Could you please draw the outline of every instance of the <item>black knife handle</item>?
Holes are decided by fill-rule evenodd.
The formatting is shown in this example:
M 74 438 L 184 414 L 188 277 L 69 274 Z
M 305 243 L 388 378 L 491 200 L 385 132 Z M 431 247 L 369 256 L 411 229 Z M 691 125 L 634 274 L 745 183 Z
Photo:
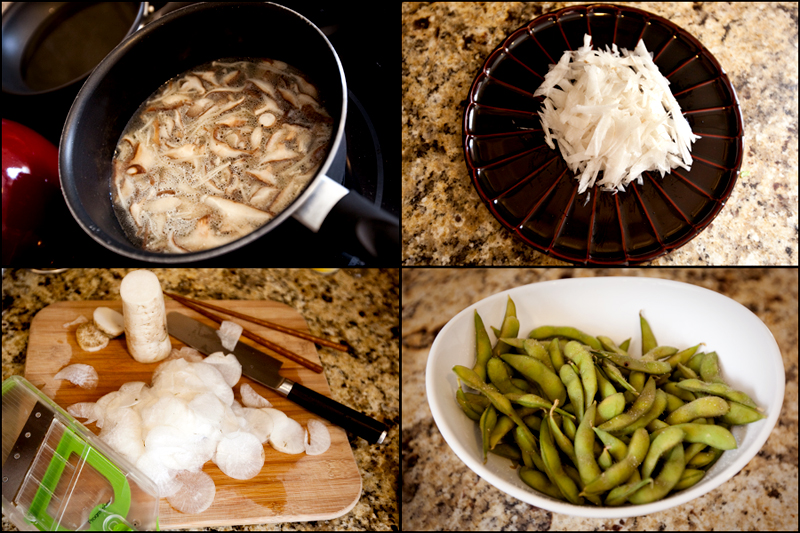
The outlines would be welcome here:
M 323 417 L 346 430 L 351 432 L 373 444 L 382 442 L 388 429 L 386 425 L 374 419 L 341 404 L 300 384 L 294 383 L 291 390 L 287 396 L 288 399 Z

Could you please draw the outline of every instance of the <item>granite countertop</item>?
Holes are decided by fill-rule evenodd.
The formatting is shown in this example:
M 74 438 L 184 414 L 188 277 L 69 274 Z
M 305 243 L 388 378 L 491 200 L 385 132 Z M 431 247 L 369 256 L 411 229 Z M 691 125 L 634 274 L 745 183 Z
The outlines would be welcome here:
M 653 531 L 685 529 L 710 530 L 734 528 L 738 530 L 794 530 L 797 526 L 797 428 L 798 278 L 796 269 L 551 269 L 407 269 L 403 271 L 402 459 L 402 488 L 403 529 L 410 531 L 432 530 L 646 530 Z M 497 292 L 535 282 L 574 277 L 607 276 L 611 275 L 656 277 L 689 283 L 716 291 L 737 301 L 757 315 L 774 335 L 782 353 L 787 380 L 782 412 L 767 442 L 742 471 L 716 489 L 681 506 L 646 516 L 621 519 L 589 519 L 554 513 L 522 502 L 500 491 L 473 473 L 455 454 L 443 439 L 432 417 L 425 393 L 425 369 L 431 344 L 439 331 L 451 318 L 466 307 Z
M 403 265 L 566 265 L 528 247 L 497 221 L 481 201 L 470 180 L 462 150 L 462 122 L 468 92 L 476 74 L 491 51 L 510 33 L 542 14 L 583 2 L 505 3 L 406 3 L 402 7 L 402 123 Z M 724 67 L 738 94 L 745 127 L 744 154 L 740 177 L 726 206 L 709 226 L 686 245 L 649 263 L 655 265 L 798 265 L 798 185 L 797 84 L 798 80 L 797 3 L 640 3 L 620 2 L 667 18 L 699 39 Z
M 370 445 L 358 437 L 350 436 L 350 442 L 362 479 L 362 496 L 353 509 L 338 519 L 314 522 L 237 526 L 236 530 L 396 530 L 399 522 L 398 498 L 399 486 L 399 387 L 399 270 L 347 269 L 326 276 L 308 269 L 153 269 L 165 290 L 196 299 L 231 299 L 254 300 L 269 299 L 289 305 L 304 317 L 312 334 L 348 344 L 353 349 L 347 353 L 323 347 L 317 348 L 333 399 L 386 423 L 391 428 L 383 445 Z M 23 375 L 30 323 L 37 312 L 52 303 L 64 300 L 118 300 L 121 280 L 130 269 L 72 269 L 59 274 L 39 275 L 27 270 L 3 270 L 2 377 Z M 3 530 L 15 528 L 3 517 Z

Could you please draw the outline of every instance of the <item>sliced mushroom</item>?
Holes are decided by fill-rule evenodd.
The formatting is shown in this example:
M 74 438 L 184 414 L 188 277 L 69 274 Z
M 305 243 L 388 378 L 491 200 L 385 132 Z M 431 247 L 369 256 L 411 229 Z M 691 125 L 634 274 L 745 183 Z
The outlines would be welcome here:
M 232 82 L 236 80 L 241 73 L 239 70 L 234 70 L 224 75 L 221 80 L 224 85 L 228 85 Z
M 180 92 L 191 92 L 193 91 L 199 93 L 200 95 L 205 94 L 206 91 L 200 79 L 195 76 L 187 76 L 183 79 L 187 80 L 180 86 Z
M 278 90 L 283 98 L 293 106 L 293 107 L 298 108 L 300 107 L 297 97 L 296 93 L 287 89 L 279 88 Z
M 198 100 L 187 110 L 186 115 L 189 117 L 193 118 L 201 114 L 210 108 L 214 104 L 213 100 L 207 98 L 203 98 Z
M 273 86 L 268 82 L 254 78 L 248 78 L 248 81 L 252 82 L 256 87 L 266 94 L 273 98 L 277 97 Z
M 246 124 L 246 120 L 239 116 L 232 115 L 222 120 L 217 121 L 217 124 L 230 127 L 238 127 Z
M 260 145 L 263 135 L 263 131 L 261 127 L 256 127 L 253 131 L 250 137 L 250 143 L 252 149 L 259 149 Z
M 194 72 L 194 74 L 200 76 L 203 80 L 208 82 L 215 86 L 219 85 L 216 80 L 216 76 L 215 72 L 211 71 L 206 71 L 202 72 Z
M 279 188 L 269 187 L 261 187 L 249 198 L 249 203 L 254 206 L 264 209 L 268 207 L 273 202 L 279 191 Z
M 163 196 L 150 201 L 143 206 L 145 210 L 153 214 L 160 213 L 165 213 L 168 211 L 175 209 L 181 205 L 181 199 L 174 196 Z
M 210 218 L 208 215 L 199 219 L 194 230 L 186 235 L 174 236 L 174 241 L 176 245 L 189 250 L 202 250 L 216 247 L 230 242 L 231 237 L 215 233 L 211 227 Z
M 265 127 L 270 127 L 276 123 L 276 116 L 271 113 L 263 113 L 259 118 L 259 124 Z
M 117 196 L 117 201 L 121 203 L 123 206 L 127 206 L 129 201 L 134 195 L 136 190 L 134 184 L 133 179 L 129 178 L 124 175 L 118 175 L 115 180 Z
M 220 227 L 221 231 L 230 231 L 243 226 L 261 225 L 273 218 L 271 214 L 238 202 L 215 196 L 208 196 L 202 201 L 206 204 L 216 209 L 223 217 L 223 221 Z
M 193 144 L 187 144 L 177 148 L 173 149 L 163 152 L 163 155 L 172 159 L 182 159 L 191 157 L 196 155 L 196 151 L 197 147 Z
M 275 187 L 277 186 L 277 177 L 268 169 L 261 169 L 257 170 L 247 170 L 246 173 L 252 176 L 262 182 L 270 186 Z
M 147 107 L 146 112 L 161 110 L 168 110 L 183 106 L 192 100 L 191 96 L 180 94 L 173 94 L 162 99 L 158 106 Z
M 296 77 L 299 89 L 303 93 L 310 96 L 316 101 L 318 98 L 318 92 L 316 88 L 310 83 L 306 80 L 301 77 Z
M 258 109 L 254 110 L 254 115 L 259 115 L 264 112 L 269 111 L 280 115 L 284 114 L 276 102 L 276 101 L 268 97 L 263 98 L 264 105 Z
M 139 143 L 135 150 L 133 159 L 129 162 L 129 166 L 139 165 L 146 172 L 155 162 L 155 156 L 152 151 L 147 148 L 144 143 Z

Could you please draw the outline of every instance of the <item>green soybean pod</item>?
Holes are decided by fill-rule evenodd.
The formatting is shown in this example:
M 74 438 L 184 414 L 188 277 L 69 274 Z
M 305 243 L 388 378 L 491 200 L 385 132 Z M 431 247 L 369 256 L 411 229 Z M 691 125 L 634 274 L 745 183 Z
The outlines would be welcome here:
M 501 355 L 502 359 L 513 367 L 527 379 L 538 384 L 551 402 L 558 400 L 560 405 L 564 405 L 567 397 L 566 390 L 559 377 L 555 373 L 542 363 L 534 358 L 526 355 L 506 354 Z
M 579 421 L 583 419 L 584 415 L 584 391 L 583 386 L 576 372 L 570 364 L 565 364 L 560 367 L 559 376 L 562 382 L 565 386 L 571 403 L 575 408 L 575 413 Z
M 539 339 L 543 339 L 557 336 L 578 341 L 596 350 L 602 350 L 601 343 L 594 337 L 576 328 L 569 327 L 542 326 L 531 331 L 528 336 L 530 338 Z
M 702 360 L 700 366 L 700 375 L 703 381 L 710 383 L 724 383 L 724 382 L 720 375 L 718 356 L 715 351 L 707 354 Z
M 627 356 L 630 344 L 630 343 L 632 339 L 628 338 L 619 345 L 619 347 Z
M 635 474 L 630 481 L 611 490 L 607 496 L 604 503 L 608 506 L 618 506 L 627 502 L 629 496 L 643 487 L 652 484 L 653 482 L 652 478 L 640 479 L 641 475 Z
M 492 356 L 492 351 L 491 342 L 487 333 L 483 322 L 476 309 L 474 313 L 474 321 L 476 333 L 476 362 L 473 369 L 478 375 L 481 380 L 485 382 L 487 378 L 486 365 L 489 360 Z
M 705 475 L 705 471 L 696 469 L 686 468 L 681 476 L 680 480 L 673 488 L 673 490 L 684 490 L 694 485 L 700 481 Z
M 607 432 L 606 432 L 596 427 L 592 429 L 600 439 L 616 461 L 622 461 L 627 454 L 627 444 L 623 441 Z
M 572 361 L 578 365 L 580 376 L 584 391 L 584 403 L 587 408 L 594 400 L 597 390 L 597 379 L 594 361 L 590 353 L 577 341 L 569 341 L 565 347 L 564 354 Z
M 592 429 L 597 407 L 596 402 L 593 402 L 587 410 L 576 431 L 574 444 L 575 462 L 584 485 L 589 483 L 601 475 L 601 471 L 594 457 L 594 452 L 595 434 Z
M 490 405 L 483 413 L 480 420 L 480 427 L 482 438 L 483 460 L 484 464 L 486 463 L 489 446 L 490 435 L 496 424 L 497 420 L 497 414 L 495 408 Z
M 659 500 L 665 497 L 676 485 L 680 480 L 685 468 L 684 453 L 683 445 L 679 444 L 672 448 L 668 455 L 667 460 L 654 482 L 652 486 L 647 486 L 640 489 L 629 496 L 628 501 L 634 504 L 644 504 Z
M 459 365 L 454 365 L 453 370 L 459 378 L 470 386 L 480 391 L 483 395 L 487 397 L 494 407 L 500 412 L 508 416 L 519 426 L 523 427 L 523 430 L 530 433 L 530 429 L 526 426 L 520 417 L 514 410 L 509 399 L 502 395 L 494 386 L 484 383 L 474 371 L 466 367 Z M 529 438 L 535 439 L 531 433 Z
M 715 396 L 706 396 L 685 404 L 674 411 L 665 419 L 666 423 L 672 425 L 690 422 L 698 418 L 708 418 L 722 416 L 726 414 L 731 410 L 728 402 L 722 398 Z
M 556 485 L 564 496 L 572 503 L 578 505 L 583 504 L 583 498 L 580 497 L 578 488 L 575 482 L 568 476 L 564 470 L 556 448 L 549 430 L 549 423 L 542 423 L 540 431 L 540 446 L 541 456 L 546 467 L 548 476 L 552 482 Z
M 748 424 L 766 418 L 766 416 L 755 409 L 733 401 L 728 402 L 730 408 L 729 412 L 722 416 L 721 421 L 724 423 L 734 425 L 739 425 Z
M 548 346 L 548 350 L 554 370 L 559 370 L 565 363 L 563 356 L 561 352 L 559 343 L 557 338 L 552 338 Z
M 656 392 L 656 396 L 650 409 L 641 417 L 627 427 L 617 431 L 617 435 L 627 435 L 632 433 L 637 429 L 641 427 L 648 427 L 649 424 L 657 420 L 665 410 L 667 403 L 666 394 L 659 388 Z
M 745 405 L 754 408 L 758 408 L 755 403 L 746 393 L 735 390 L 723 383 L 708 383 L 695 379 L 688 379 L 677 383 L 677 387 L 688 391 L 716 395 Z
M 658 345 L 654 335 L 650 326 L 648 322 L 643 316 L 641 310 L 639 314 L 640 318 L 640 324 L 642 339 L 642 353 L 645 354 L 649 352 Z
M 634 433 L 628 448 L 628 452 L 625 458 L 621 461 L 613 465 L 597 478 L 585 486 L 584 492 L 588 494 L 598 494 L 609 490 L 627 481 L 633 474 L 644 459 L 649 448 L 649 439 L 647 431 L 641 428 Z
M 655 380 L 651 376 L 637 399 L 633 404 L 629 410 L 605 422 L 598 427 L 604 431 L 613 432 L 622 430 L 637 420 L 650 410 L 656 396 Z
M 480 413 L 476 412 L 468 402 L 466 398 L 465 394 L 460 386 L 456 392 L 457 401 L 459 405 L 466 415 L 470 418 L 475 421 L 479 421 L 481 417 Z
M 675 428 L 681 428 L 685 433 L 684 441 L 692 443 L 702 443 L 716 449 L 723 450 L 736 449 L 737 445 L 736 440 L 729 430 L 722 426 L 716 425 L 693 423 L 683 423 L 670 427 Z M 658 436 L 661 432 L 666 431 L 669 427 L 654 431 L 651 436 Z
M 533 468 L 525 466 L 520 469 L 519 476 L 529 486 L 535 490 L 547 495 L 553 498 L 564 501 L 565 499 L 558 487 L 552 483 L 545 474 Z
M 671 427 L 660 433 L 652 442 L 647 455 L 641 466 L 641 473 L 643 477 L 650 477 L 662 455 L 668 452 L 676 445 L 681 445 L 685 435 L 683 430 L 678 427 Z
M 511 393 L 525 394 L 525 391 L 518 388 L 513 384 L 507 368 L 505 364 L 501 359 L 493 357 L 486 363 L 486 369 L 489 380 L 502 394 Z
M 604 399 L 597 407 L 597 415 L 595 421 L 598 425 L 619 415 L 624 411 L 625 403 L 625 396 L 621 391 Z
M 618 366 L 633 371 L 643 372 L 649 374 L 664 374 L 672 372 L 672 368 L 667 362 L 661 361 L 646 361 L 628 356 L 621 355 L 614 352 L 595 350 L 593 354 L 609 359 Z

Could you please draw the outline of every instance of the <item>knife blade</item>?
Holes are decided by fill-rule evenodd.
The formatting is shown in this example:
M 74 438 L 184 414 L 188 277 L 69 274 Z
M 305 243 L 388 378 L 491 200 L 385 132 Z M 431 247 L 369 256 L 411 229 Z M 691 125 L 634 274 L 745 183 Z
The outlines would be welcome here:
M 389 430 L 386 425 L 304 386 L 283 377 L 279 374 L 282 362 L 242 342 L 237 342 L 233 351 L 224 348 L 215 329 L 174 310 L 168 314 L 167 321 L 169 334 L 202 353 L 209 355 L 216 352 L 233 353 L 242 365 L 242 374 L 285 396 L 290 400 L 321 416 L 371 443 L 382 444 Z

